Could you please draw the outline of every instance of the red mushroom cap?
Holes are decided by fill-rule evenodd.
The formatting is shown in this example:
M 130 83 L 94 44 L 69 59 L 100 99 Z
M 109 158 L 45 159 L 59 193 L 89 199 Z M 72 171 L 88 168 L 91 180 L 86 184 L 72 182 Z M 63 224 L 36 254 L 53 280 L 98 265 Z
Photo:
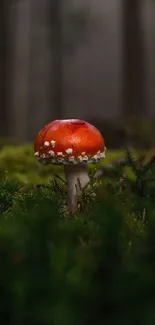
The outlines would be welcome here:
M 45 164 L 66 164 L 73 163 L 71 164 L 88 163 L 96 163 L 101 159 L 105 157 L 105 145 L 104 140 L 100 132 L 92 125 L 87 122 L 81 120 L 75 119 L 71 119 L 67 120 L 56 120 L 48 124 L 40 131 L 35 140 L 34 145 L 35 155 L 39 160 L 41 162 Z

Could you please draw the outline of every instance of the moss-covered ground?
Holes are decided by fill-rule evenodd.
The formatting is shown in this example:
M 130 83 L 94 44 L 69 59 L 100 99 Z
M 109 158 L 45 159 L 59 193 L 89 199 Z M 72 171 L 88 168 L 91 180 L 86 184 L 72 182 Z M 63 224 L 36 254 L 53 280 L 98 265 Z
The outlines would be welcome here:
M 138 151 L 133 153 L 122 150 L 107 151 L 106 159 L 96 168 L 109 166 L 116 158 L 127 157 L 126 169 L 115 168 L 115 177 L 109 175 L 106 182 L 91 180 L 90 189 L 86 188 L 79 200 L 79 209 L 74 216 L 68 214 L 66 208 L 62 209 L 66 200 L 66 192 L 65 183 L 58 178 L 54 178 L 55 173 L 63 176 L 63 169 L 52 166 L 48 167 L 40 165 L 34 158 L 32 145 L 18 146 L 4 146 L 0 149 L 0 293 L 0 325 L 128 325 L 155 325 L 155 176 L 155 162 L 154 151 L 147 152 L 145 159 L 142 159 L 142 152 Z M 94 167 L 90 166 L 90 174 Z

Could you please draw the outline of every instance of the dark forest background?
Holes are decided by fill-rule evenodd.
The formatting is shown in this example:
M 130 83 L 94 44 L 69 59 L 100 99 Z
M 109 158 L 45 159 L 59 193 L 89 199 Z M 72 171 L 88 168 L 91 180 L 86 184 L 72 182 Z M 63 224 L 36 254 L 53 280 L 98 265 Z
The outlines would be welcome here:
M 155 4 L 153 0 L 108 0 L 102 1 L 98 0 L 84 1 L 58 0 L 0 0 L 0 37 L 1 41 L 0 50 L 0 137 L 7 137 L 21 141 L 31 141 L 43 125 L 53 119 L 70 118 L 81 118 L 97 123 L 102 121 L 104 126 L 113 120 L 113 125 L 126 123 L 133 120 L 153 120 L 155 114 L 154 105 L 155 99 L 154 90 L 155 75 L 154 60 L 155 48 L 154 43 L 155 39 L 154 30 Z

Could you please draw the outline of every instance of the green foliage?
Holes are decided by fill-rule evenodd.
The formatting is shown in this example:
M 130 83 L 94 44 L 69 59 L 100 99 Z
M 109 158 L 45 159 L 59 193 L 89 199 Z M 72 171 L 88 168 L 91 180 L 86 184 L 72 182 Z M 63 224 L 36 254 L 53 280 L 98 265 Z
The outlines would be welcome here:
M 6 317 L 10 317 L 11 323 L 16 324 L 77 324 L 85 321 L 85 312 L 88 307 L 87 304 L 89 299 L 94 297 L 92 285 L 92 278 L 95 274 L 97 265 L 100 259 L 100 250 L 103 249 L 105 262 L 109 260 L 108 251 L 111 252 L 111 258 L 116 255 L 116 261 L 118 252 L 116 246 L 114 252 L 111 251 L 113 244 L 123 247 L 123 251 L 127 244 L 126 239 L 121 235 L 122 226 L 122 219 L 118 213 L 114 214 L 114 209 L 107 204 L 102 203 L 94 208 L 89 217 L 85 217 L 78 215 L 71 219 L 59 219 L 58 207 L 56 198 L 51 199 L 44 193 L 33 192 L 32 197 L 30 194 L 26 196 L 22 205 L 18 202 L 7 215 L 2 216 L 0 227 L 0 256 L 2 263 L 0 281 L 0 290 L 6 297 L 6 302 L 1 306 L 0 321 L 3 324 L 7 324 Z M 109 220 L 108 213 L 109 207 L 111 215 Z
M 0 151 L 0 178 L 4 178 L 4 172 L 7 172 L 7 178 L 13 180 L 17 180 L 21 183 L 26 185 L 41 184 L 45 182 L 49 182 L 55 174 L 60 174 L 63 178 L 63 168 L 60 166 L 48 165 L 50 166 L 45 166 L 40 163 L 35 159 L 32 145 L 15 145 L 10 146 L 6 145 L 7 146 L 2 147 Z M 108 150 L 106 160 L 96 165 L 95 166 L 99 167 L 103 164 L 108 164 L 117 157 L 122 157 L 125 153 L 122 151 L 112 151 L 112 152 Z M 90 165 L 89 168 L 90 170 L 94 169 L 94 166 L 95 165 Z
M 123 191 L 130 191 L 131 195 L 127 195 L 126 198 L 128 201 L 130 196 L 132 210 L 135 214 L 136 212 L 136 218 L 141 222 L 148 222 L 148 220 L 147 215 L 150 208 L 154 203 L 155 197 L 155 193 L 154 189 L 155 185 L 155 156 L 153 156 L 148 160 L 145 159 L 147 158 L 143 155 L 136 159 L 132 156 L 132 154 L 128 149 L 127 152 L 127 160 L 126 164 L 131 168 L 133 175 L 134 173 L 134 178 L 132 179 L 128 177 L 123 177 L 123 181 L 122 188 L 123 186 Z M 124 196 L 125 198 L 125 194 L 124 192 Z
M 58 325 L 75 324 L 133 324 L 135 315 L 142 325 L 146 320 L 152 325 L 155 319 L 154 310 L 152 306 L 155 302 L 154 288 L 155 284 L 154 277 L 154 265 L 152 261 L 154 257 L 154 231 L 150 227 L 145 240 L 139 230 L 140 238 L 136 237 L 131 230 L 120 206 L 114 196 L 95 202 L 88 216 L 77 213 L 72 219 L 60 218 L 58 211 L 58 199 L 50 189 L 33 188 L 25 193 L 22 202 L 16 195 L 16 202 L 8 212 L 1 215 L 0 228 L 0 256 L 1 260 L 0 279 L 0 294 L 4 302 L 0 306 L 0 324 L 54 324 Z M 153 213 L 150 222 L 154 225 Z M 150 263 L 152 268 L 150 272 Z
M 126 154 L 126 159 L 122 166 L 115 166 L 115 172 L 108 176 L 108 183 L 101 180 L 93 180 L 94 172 L 91 172 L 91 183 L 84 189 L 79 201 L 79 209 L 73 217 L 64 212 L 67 204 L 66 193 L 66 182 L 58 175 L 46 182 L 26 186 L 22 183 L 9 178 L 9 172 L 0 180 L 0 259 L 1 263 L 0 272 L 0 324 L 7 325 L 102 325 L 100 324 L 111 325 L 155 324 L 155 231 L 155 211 L 154 202 L 155 184 L 154 180 L 155 158 L 136 157 L 128 150 Z M 26 165 L 22 166 L 26 160 L 33 166 L 36 162 L 30 156 L 28 147 L 24 149 L 26 153 L 24 159 L 17 146 L 19 157 L 20 165 L 26 176 Z M 133 177 L 123 174 L 127 168 L 131 170 Z M 12 160 L 18 159 L 14 156 Z

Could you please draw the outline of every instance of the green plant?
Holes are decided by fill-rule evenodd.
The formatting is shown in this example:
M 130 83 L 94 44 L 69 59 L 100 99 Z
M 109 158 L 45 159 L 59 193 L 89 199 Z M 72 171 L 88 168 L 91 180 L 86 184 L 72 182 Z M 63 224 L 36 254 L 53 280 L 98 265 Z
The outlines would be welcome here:
M 0 203 L 2 207 L 0 213 L 0 297 L 2 302 L 0 306 L 0 324 L 7 325 L 94 325 L 117 325 L 149 324 L 154 325 L 155 321 L 155 281 L 154 277 L 155 269 L 155 246 L 154 167 L 155 158 L 147 159 L 143 157 L 135 158 L 131 152 L 127 150 L 125 166 L 115 165 L 112 178 L 108 173 L 107 182 L 100 180 L 94 180 L 94 170 L 90 175 L 90 184 L 83 191 L 79 199 L 79 209 L 72 217 L 62 211 L 66 201 L 66 184 L 59 174 L 46 182 L 25 186 L 18 181 L 10 180 L 7 173 L 0 181 Z M 127 168 L 131 170 L 133 177 L 124 172 Z
M 33 147 L 30 143 L 29 145 L 25 145 L 7 146 L 3 147 L 0 151 L 0 178 L 3 178 L 6 171 L 7 171 L 7 179 L 14 180 L 18 181 L 24 185 L 42 184 L 50 181 L 55 174 L 60 175 L 63 179 L 64 175 L 63 168 L 60 166 L 48 165 L 50 166 L 44 166 L 38 162 L 36 160 L 34 156 Z M 124 157 L 124 150 L 116 151 L 112 151 L 108 150 L 105 161 L 103 161 L 104 166 L 110 164 L 112 160 L 118 157 Z M 94 170 L 94 165 L 89 165 L 89 171 Z M 102 163 L 99 163 L 96 165 L 99 169 L 102 165 Z
M 0 307 L 0 323 L 6 325 L 10 323 L 14 325 L 22 324 L 26 325 L 33 324 L 75 325 L 80 324 L 84 325 L 99 324 L 133 324 L 135 319 L 142 324 L 154 324 L 155 316 L 153 306 L 155 299 L 154 290 L 155 286 L 154 275 L 155 267 L 154 262 L 154 206 L 150 210 L 150 225 L 145 230 L 145 236 L 134 222 L 134 230 L 129 225 L 129 218 L 124 212 L 122 205 L 114 195 L 109 196 L 108 192 L 94 202 L 88 214 L 78 213 L 71 218 L 60 218 L 58 197 L 54 193 L 51 197 L 51 187 L 37 189 L 35 187 L 24 194 L 22 203 L 17 195 L 16 202 L 8 212 L 1 215 L 0 224 L 0 257 L 1 261 L 0 276 L 0 294 L 3 299 L 3 303 Z
M 148 220 L 147 215 L 149 210 L 150 204 L 152 205 L 154 201 L 155 197 L 155 179 L 154 175 L 155 169 L 155 156 L 152 156 L 147 162 L 146 160 L 146 156 L 144 155 L 140 156 L 139 158 L 135 159 L 132 154 L 128 149 L 127 152 L 127 160 L 126 164 L 131 170 L 134 176 L 132 179 L 123 175 L 122 177 L 123 181 L 121 184 L 123 191 L 127 190 L 128 191 L 129 190 L 131 194 L 131 198 L 132 211 L 136 212 L 137 218 L 138 220 L 142 222 L 147 222 Z M 129 196 L 126 196 L 127 200 L 129 199 Z

